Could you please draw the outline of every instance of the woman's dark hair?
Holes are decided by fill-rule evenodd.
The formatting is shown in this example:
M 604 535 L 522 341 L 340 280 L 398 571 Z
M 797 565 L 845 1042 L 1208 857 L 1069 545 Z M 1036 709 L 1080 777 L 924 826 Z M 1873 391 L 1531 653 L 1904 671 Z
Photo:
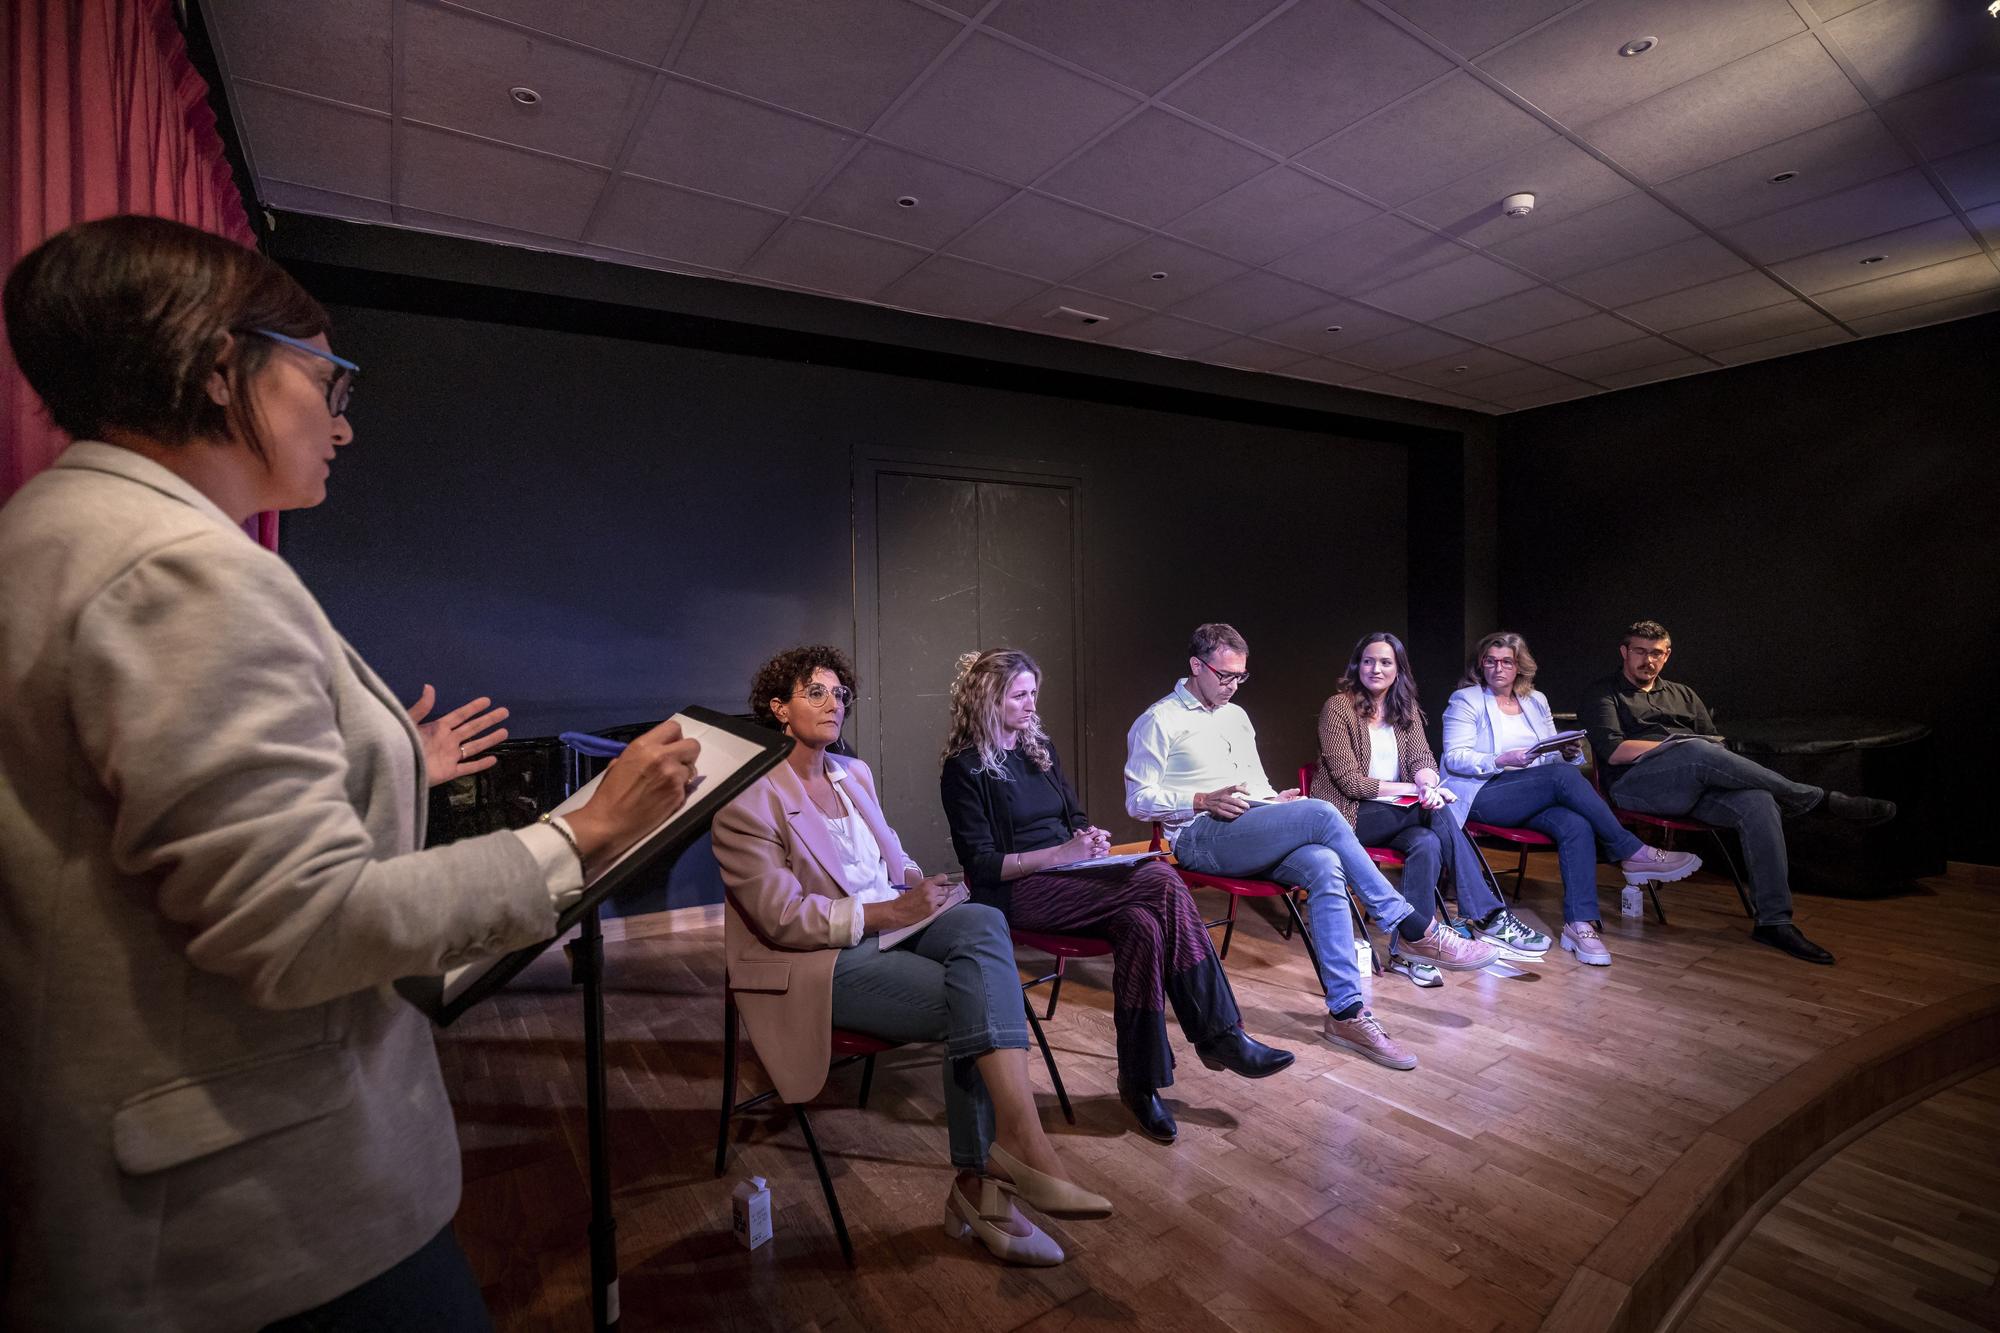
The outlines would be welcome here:
M 1395 635 L 1387 632 L 1373 632 L 1362 637 L 1355 645 L 1348 664 L 1336 687 L 1337 691 L 1349 697 L 1358 715 L 1365 720 L 1375 721 L 1375 702 L 1359 676 L 1362 656 L 1368 647 L 1378 642 L 1385 643 L 1391 648 L 1398 676 L 1385 695 L 1387 718 L 1398 728 L 1422 724 L 1424 719 L 1405 646 Z
M 850 661 L 840 649 L 829 645 L 806 645 L 778 654 L 764 663 L 754 677 L 749 700 L 752 713 L 760 723 L 775 730 L 784 729 L 769 707 L 772 699 L 787 699 L 811 681 L 816 671 L 822 668 L 832 671 L 842 686 L 853 692 L 856 686 L 855 673 Z
M 248 384 L 270 362 L 275 344 L 248 331 L 262 328 L 303 340 L 330 329 L 325 310 L 296 281 L 265 256 L 217 235 L 162 218 L 127 215 L 73 225 L 44 242 L 16 263 L 4 286 L 4 313 L 13 357 L 57 427 L 74 439 L 101 439 L 108 430 L 128 431 L 174 447 L 199 439 L 240 439 L 261 459 L 265 448 Z M 229 393 L 226 408 L 211 401 L 206 384 L 220 363 Z

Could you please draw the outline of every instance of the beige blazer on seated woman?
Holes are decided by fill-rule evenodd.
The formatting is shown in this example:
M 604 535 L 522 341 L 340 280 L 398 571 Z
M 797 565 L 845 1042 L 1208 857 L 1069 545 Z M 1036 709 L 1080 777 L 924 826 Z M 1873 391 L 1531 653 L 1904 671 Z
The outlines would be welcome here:
M 826 1082 L 831 1055 L 832 981 L 839 950 L 848 945 L 850 916 L 861 904 L 848 906 L 839 853 L 793 768 L 782 762 L 727 806 L 714 818 L 713 845 L 726 889 L 725 942 L 728 981 L 759 1058 L 784 1101 L 798 1103 L 813 1099 Z M 908 884 L 921 875 L 884 818 L 869 769 L 860 760 L 828 755 L 827 762 L 842 768 L 846 794 L 874 836 L 893 879 Z

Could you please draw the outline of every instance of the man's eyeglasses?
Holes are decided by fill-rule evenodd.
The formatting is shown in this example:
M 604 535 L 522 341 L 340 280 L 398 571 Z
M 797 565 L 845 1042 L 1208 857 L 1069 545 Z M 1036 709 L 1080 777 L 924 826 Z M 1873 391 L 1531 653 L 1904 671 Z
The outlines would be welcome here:
M 350 400 L 354 381 L 361 369 L 357 364 L 302 340 L 263 328 L 255 328 L 248 331 L 264 338 L 304 352 L 334 364 L 337 370 L 326 387 L 326 400 L 331 416 L 343 416 Z
M 1248 671 L 1227 671 L 1219 669 L 1205 659 L 1201 658 L 1196 658 L 1203 666 L 1207 668 L 1219 683 L 1226 686 L 1233 685 L 1240 685 L 1246 682 L 1249 676 Z
M 835 699 L 842 708 L 850 707 L 854 697 L 853 692 L 846 687 L 837 685 L 830 688 L 817 681 L 795 692 L 795 697 L 802 697 L 815 707 L 825 707 L 829 698 Z

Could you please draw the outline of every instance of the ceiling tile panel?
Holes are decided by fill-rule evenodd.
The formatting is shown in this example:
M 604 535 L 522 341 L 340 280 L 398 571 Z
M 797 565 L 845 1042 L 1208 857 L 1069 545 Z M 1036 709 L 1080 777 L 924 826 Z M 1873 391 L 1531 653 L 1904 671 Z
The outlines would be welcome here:
M 888 119 L 878 132 L 886 140 L 1011 180 L 1026 182 L 1039 176 L 1139 105 L 1136 99 L 990 36 L 976 33 L 960 47 Z
M 1685 0 L 1670 7 L 1627 0 L 1602 0 L 1585 6 L 1481 61 L 1482 67 L 1549 114 L 1575 128 L 1806 30 L 1806 26 L 1785 0 Z M 1619 55 L 1621 45 L 1646 35 L 1658 38 L 1658 45 L 1641 56 L 1626 58 Z
M 387 224 L 396 223 L 395 211 L 386 199 L 367 199 L 290 183 L 276 178 L 267 178 L 260 182 L 259 201 L 268 207 L 347 220 Z
M 1535 287 L 1497 301 L 1445 316 L 1434 321 L 1436 327 L 1482 342 L 1491 343 L 1553 325 L 1578 319 L 1592 312 L 1589 305 L 1547 287 Z
M 1518 238 L 1488 242 L 1486 249 L 1549 278 L 1559 279 L 1604 266 L 1618 260 L 1657 249 L 1695 234 L 1696 227 L 1647 195 L 1636 192 L 1547 226 L 1531 230 Z
M 1816 15 L 1823 20 L 1831 19 L 1866 4 L 1873 3 L 1875 0 L 1808 0 L 1809 6 Z
M 1802 331 L 1829 328 L 1831 321 L 1802 302 L 1791 300 L 1711 322 L 1679 328 L 1672 332 L 1675 341 L 1697 352 L 1714 354 L 1723 350 Z
M 1648 182 L 1662 182 L 1865 110 L 1867 105 L 1814 35 L 1806 32 L 1584 127 L 1583 136 L 1625 168 Z
M 1595 377 L 1596 382 L 1610 388 L 1623 388 L 1670 379 L 1715 369 L 1715 363 L 1707 358 L 1692 357 Z
M 1950 209 L 1920 171 L 1910 170 L 1726 229 L 1723 234 L 1761 263 L 1770 264 L 1941 216 Z
M 1984 5 L 1948 0 L 1878 0 L 1828 22 L 1826 30 L 1877 98 L 1892 98 L 1983 65 L 2000 65 L 2000 24 L 1987 14 Z
M 454 0 L 460 7 L 475 10 L 657 67 L 665 58 L 687 10 L 689 0 L 594 0 L 587 4 L 552 4 L 545 0 Z
M 624 167 L 629 173 L 789 211 L 832 169 L 855 139 L 846 133 L 676 79 L 665 79 Z
M 2000 204 L 1969 211 L 1967 216 L 1973 226 L 1991 247 L 2000 250 Z
M 1937 173 L 1960 206 L 1969 209 L 1992 203 L 2000 203 L 2000 143 L 1954 155 L 1934 164 Z
M 1377 374 L 1350 381 L 1349 386 L 1364 391 L 1456 406 L 1475 407 L 1479 400 L 1453 394 L 1390 374 Z
M 1376 372 L 1333 359 L 1312 357 L 1285 367 L 1280 372 L 1286 376 L 1341 386 L 1351 386 L 1376 376 Z
M 267 0 L 209 0 L 202 6 L 209 16 L 217 45 L 232 80 L 253 79 L 384 112 L 391 110 L 391 0 L 325 0 L 314 5 L 290 7 L 279 22 Z
M 1950 155 L 1965 149 L 2000 140 L 2000 69 L 1973 72 L 1895 100 L 1886 106 L 1883 114 L 1912 137 L 1919 152 L 1933 158 Z
M 2000 288 L 1905 308 L 1880 315 L 1860 317 L 1848 321 L 1858 334 L 1869 336 L 1899 331 L 2000 310 Z
M 1983 254 L 1823 294 L 1817 300 L 1837 318 L 1845 320 L 1886 313 L 1898 309 L 2000 288 L 2000 270 Z
M 404 8 L 404 38 L 399 113 L 410 118 L 599 165 L 613 162 L 653 76 L 619 62 L 452 11 L 410 4 Z M 508 94 L 511 87 L 525 85 L 542 94 L 540 103 L 521 106 Z
M 1503 372 L 1529 368 L 1528 363 L 1518 358 L 1487 348 L 1475 347 L 1400 369 L 1397 373 L 1401 377 L 1453 391 L 1461 391 L 1471 382 Z
M 1498 348 L 1531 361 L 1552 362 L 1558 359 L 1621 344 L 1644 336 L 1643 331 L 1609 314 L 1600 313 L 1498 342 Z
M 871 144 L 856 155 L 804 210 L 806 216 L 935 249 L 974 224 L 1018 192 L 1012 187 L 879 144 Z M 916 206 L 901 207 L 899 198 L 916 198 Z
M 799 287 L 870 300 L 926 257 L 921 249 L 799 218 L 784 225 L 743 270 L 755 276 Z
M 1410 322 L 1354 302 L 1336 301 L 1256 330 L 1258 337 L 1283 342 L 1320 355 L 1339 355 L 1342 348 L 1364 342 L 1412 327 Z
M 1576 0 L 1484 0 L 1473 6 L 1461 0 L 1385 0 L 1390 7 L 1465 58 L 1474 57 L 1519 34 L 1574 4 Z
M 1493 245 L 1525 237 L 1634 191 L 1634 185 L 1566 140 L 1556 138 L 1498 164 L 1491 165 L 1405 206 L 1402 211 L 1474 244 Z M 1530 192 L 1538 196 L 1534 211 L 1526 217 L 1507 217 L 1500 206 L 1507 195 Z
M 1266 271 L 1249 271 L 1198 294 L 1174 307 L 1174 314 L 1240 332 L 1255 332 L 1326 304 L 1325 293 Z
M 1809 295 L 1861 283 L 1979 253 L 1980 246 L 1957 217 L 1948 216 L 1771 266 L 1772 273 Z M 1862 262 L 1881 256 L 1877 263 Z
M 1760 272 L 1750 271 L 1624 306 L 1619 312 L 1625 316 L 1660 333 L 1796 299 L 1783 287 Z
M 1726 365 L 1737 365 L 1819 348 L 1841 342 L 1853 341 L 1853 335 L 1835 325 L 1827 324 L 1820 327 L 1716 352 L 1714 357 Z
M 1452 69 L 1449 61 L 1355 0 L 1302 0 L 1173 90 L 1165 100 L 1221 128 L 1284 154 L 1292 154 Z
M 1228 278 L 1247 272 L 1244 266 L 1157 234 L 1069 279 L 1074 285 L 1149 308 L 1162 309 Z
M 433 212 L 404 205 L 395 209 L 395 225 L 424 233 L 455 236 L 506 246 L 544 248 L 549 246 L 552 238 L 542 234 L 470 219 L 462 216 Z
M 1657 337 L 1644 337 L 1553 360 L 1548 364 L 1571 375 L 1601 383 L 1615 383 L 1612 377 L 1660 364 L 1685 360 L 1689 354 L 1682 348 Z
M 1257 371 L 1270 371 L 1316 359 L 1295 348 L 1250 338 L 1235 338 L 1205 352 L 1203 359 L 1225 365 Z
M 1587 391 L 1589 385 L 1579 385 L 1575 378 L 1544 366 L 1527 366 L 1483 378 L 1461 386 L 1459 391 L 1489 401 L 1498 401 L 1557 389 Z
M 675 65 L 677 72 L 857 129 L 867 128 L 963 29 L 958 22 L 902 0 L 844 0 L 837 5 L 818 0 L 729 0 L 704 6 Z
M 237 89 L 237 102 L 256 167 L 263 176 L 348 195 L 387 200 L 391 190 L 391 124 L 388 117 L 244 84 Z
M 781 215 L 729 201 L 627 178 L 620 180 L 608 194 L 587 240 L 596 244 L 729 271 L 737 270 L 784 220 Z
M 985 20 L 987 25 L 1146 93 L 1154 94 L 1278 5 L 1279 0 L 1091 0 L 1081 5 L 1074 0 L 1008 0 Z
M 1479 255 L 1469 255 L 1428 271 L 1365 292 L 1369 303 L 1413 320 L 1429 320 L 1535 286 L 1535 279 Z
M 1709 227 L 1720 227 L 1801 204 L 1907 168 L 1913 162 L 1871 109 L 1673 179 L 1658 188 L 1662 195 Z M 1796 173 L 1789 181 L 1773 182 L 1770 177 L 1787 172 Z
M 1380 210 L 1288 167 L 1275 167 L 1168 224 L 1168 231 L 1248 264 L 1259 265 L 1310 241 L 1378 215 Z
M 1151 317 L 1151 312 L 1095 294 L 1064 287 L 1051 287 L 1028 299 L 1004 316 L 1003 323 L 1031 331 L 1089 341 L 1101 340 L 1115 329 Z M 1084 311 L 1102 317 L 1102 322 L 1092 325 L 1081 325 L 1066 317 L 1054 314 L 1060 307 Z
M 1704 235 L 1562 280 L 1562 286 L 1582 297 L 1607 307 L 1619 307 L 1748 270 L 1751 266 L 1723 245 Z
M 1268 158 L 1157 109 L 1150 109 L 1119 128 L 1048 177 L 1039 188 L 1150 226 L 1159 226 L 1214 199 L 1270 166 Z
M 1555 136 L 1551 129 L 1462 71 L 1346 130 L 1295 159 L 1300 164 L 1394 207 L 1442 186 L 1486 164 L 1512 157 Z
M 1377 370 L 1389 371 L 1431 360 L 1444 355 L 1471 350 L 1474 344 L 1433 329 L 1418 326 L 1342 350 L 1338 359 Z
M 1269 268 L 1340 294 L 1421 272 L 1471 253 L 1462 246 L 1400 217 L 1385 214 L 1309 244 L 1269 264 Z
M 1229 333 L 1168 315 L 1154 315 L 1147 318 L 1121 325 L 1108 332 L 1102 341 L 1135 350 L 1190 357 L 1230 339 Z
M 577 240 L 609 178 L 597 169 L 418 126 L 406 126 L 401 135 L 398 204 L 553 237 Z
M 1565 385 L 1557 386 L 1534 393 L 1511 396 L 1501 404 L 1510 411 L 1519 411 L 1572 400 L 1598 392 L 1597 386 L 1573 381 Z
M 975 321 L 993 321 L 1045 286 L 1038 281 L 947 256 L 932 256 L 886 289 L 879 299 L 886 304 L 952 318 Z
M 1056 282 L 1148 234 L 1142 230 L 1057 201 L 1023 193 L 946 248 L 951 253 Z

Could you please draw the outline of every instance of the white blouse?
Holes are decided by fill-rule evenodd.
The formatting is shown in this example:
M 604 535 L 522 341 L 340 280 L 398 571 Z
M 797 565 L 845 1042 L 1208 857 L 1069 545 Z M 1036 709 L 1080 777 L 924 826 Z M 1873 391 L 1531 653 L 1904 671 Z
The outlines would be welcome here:
M 1368 776 L 1384 782 L 1400 781 L 1400 757 L 1394 727 L 1386 722 L 1369 725 L 1370 749 Z M 1379 795 L 1372 800 L 1391 802 L 1397 799 L 1393 796 Z
M 1525 712 L 1509 715 L 1496 705 L 1492 709 L 1495 723 L 1494 736 L 1497 754 L 1516 749 L 1525 750 L 1538 743 L 1538 738 Z

